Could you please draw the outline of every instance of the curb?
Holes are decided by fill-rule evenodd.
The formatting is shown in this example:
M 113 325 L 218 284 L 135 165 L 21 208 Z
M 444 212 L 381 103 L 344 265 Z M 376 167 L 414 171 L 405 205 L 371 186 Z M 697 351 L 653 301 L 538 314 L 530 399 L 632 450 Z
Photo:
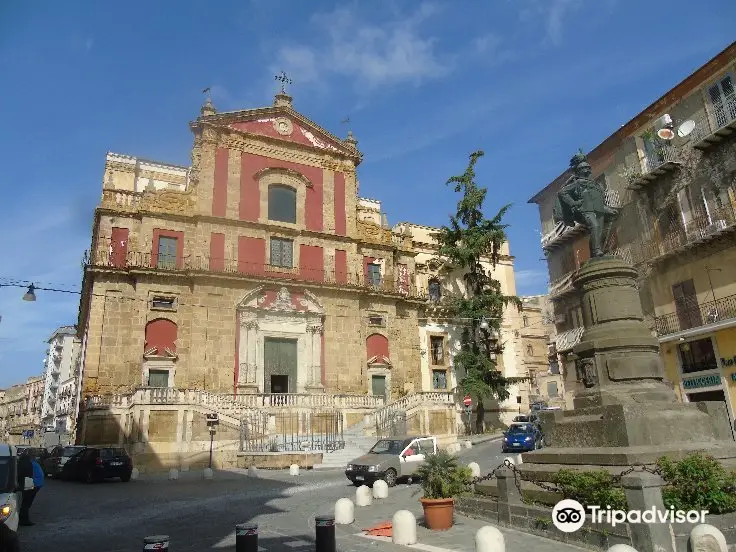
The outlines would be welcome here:
M 485 436 L 481 436 L 476 438 L 471 438 L 470 440 L 473 445 L 499 440 L 503 439 L 503 433 L 499 433 L 497 434 L 493 434 Z

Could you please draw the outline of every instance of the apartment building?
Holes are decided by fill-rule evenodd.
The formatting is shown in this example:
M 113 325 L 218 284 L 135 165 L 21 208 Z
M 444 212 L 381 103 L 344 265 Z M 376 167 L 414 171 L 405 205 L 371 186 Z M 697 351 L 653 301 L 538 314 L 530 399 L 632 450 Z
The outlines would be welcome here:
M 81 342 L 76 336 L 77 332 L 75 326 L 64 326 L 55 330 L 47 341 L 49 346 L 44 364 L 43 399 L 41 411 L 41 422 L 45 431 L 53 431 L 66 432 L 71 424 L 70 417 L 74 416 L 74 412 L 70 413 L 66 399 L 76 394 L 77 369 L 81 346 Z M 70 386 L 75 389 L 70 392 Z
M 609 245 L 614 254 L 634 264 L 639 272 L 642 305 L 653 332 L 659 339 L 667 377 L 683 401 L 724 400 L 733 421 L 736 407 L 736 219 L 736 43 L 732 44 L 683 80 L 588 153 L 595 177 L 606 187 L 609 205 L 622 209 Z M 538 205 L 543 228 L 542 246 L 547 257 L 551 284 L 549 296 L 553 304 L 557 334 L 556 346 L 568 387 L 575 386 L 575 359 L 571 352 L 583 333 L 579 299 L 571 285 L 572 275 L 588 258 L 588 242 L 583 227 L 565 228 L 555 223 L 552 214 L 556 194 L 569 175 L 566 171 L 529 200 Z

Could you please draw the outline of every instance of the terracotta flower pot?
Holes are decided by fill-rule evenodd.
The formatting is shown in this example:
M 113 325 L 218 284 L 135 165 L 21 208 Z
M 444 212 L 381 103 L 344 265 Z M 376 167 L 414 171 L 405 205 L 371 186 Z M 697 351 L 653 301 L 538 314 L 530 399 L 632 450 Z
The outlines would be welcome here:
M 454 509 L 454 498 L 442 499 L 431 499 L 421 498 L 420 501 L 423 507 L 425 522 L 428 528 L 432 530 L 446 530 L 452 527 L 453 523 Z

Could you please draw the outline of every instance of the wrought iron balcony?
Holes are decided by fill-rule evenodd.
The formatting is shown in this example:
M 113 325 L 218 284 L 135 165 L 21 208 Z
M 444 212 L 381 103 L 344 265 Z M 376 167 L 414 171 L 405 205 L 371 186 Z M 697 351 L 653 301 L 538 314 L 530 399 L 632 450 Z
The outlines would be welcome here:
M 161 263 L 149 252 L 128 251 L 123 257 L 105 248 L 101 248 L 92 254 L 85 253 L 85 267 L 89 269 L 121 270 L 130 271 L 161 271 L 173 275 L 180 274 L 184 276 L 219 273 L 231 276 L 238 275 L 243 277 L 323 284 L 400 295 L 413 298 L 425 298 L 426 290 L 418 289 L 412 275 L 408 273 L 397 276 L 390 274 L 383 275 L 380 279 L 371 279 L 364 273 L 338 270 L 327 270 L 304 267 L 282 267 L 260 263 L 254 263 L 236 259 L 220 259 L 204 256 L 186 256 L 171 263 Z
M 708 302 L 698 303 L 678 309 L 677 312 L 655 317 L 655 327 L 659 336 L 668 335 L 714 323 L 736 319 L 736 295 L 732 295 Z
M 694 148 L 706 149 L 722 141 L 735 132 L 736 132 L 736 92 L 726 96 L 722 104 L 712 108 L 712 113 L 696 122 L 696 125 L 689 137 Z
M 633 190 L 639 189 L 658 179 L 663 175 L 672 171 L 679 167 L 680 163 L 678 151 L 673 145 L 667 142 L 660 141 L 653 150 L 645 151 L 641 164 L 641 170 L 640 174 L 633 176 L 629 182 L 629 188 Z

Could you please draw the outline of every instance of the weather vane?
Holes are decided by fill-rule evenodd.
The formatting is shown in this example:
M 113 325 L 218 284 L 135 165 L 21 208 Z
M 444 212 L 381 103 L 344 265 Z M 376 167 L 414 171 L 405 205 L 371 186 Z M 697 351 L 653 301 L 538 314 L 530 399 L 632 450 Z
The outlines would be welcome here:
M 281 83 L 281 93 L 284 94 L 286 93 L 285 86 L 293 84 L 293 82 L 287 75 L 284 71 L 281 71 L 280 74 L 275 76 L 275 80 Z
M 341 124 L 349 124 L 350 122 L 351 121 L 349 116 L 348 116 L 341 120 Z

